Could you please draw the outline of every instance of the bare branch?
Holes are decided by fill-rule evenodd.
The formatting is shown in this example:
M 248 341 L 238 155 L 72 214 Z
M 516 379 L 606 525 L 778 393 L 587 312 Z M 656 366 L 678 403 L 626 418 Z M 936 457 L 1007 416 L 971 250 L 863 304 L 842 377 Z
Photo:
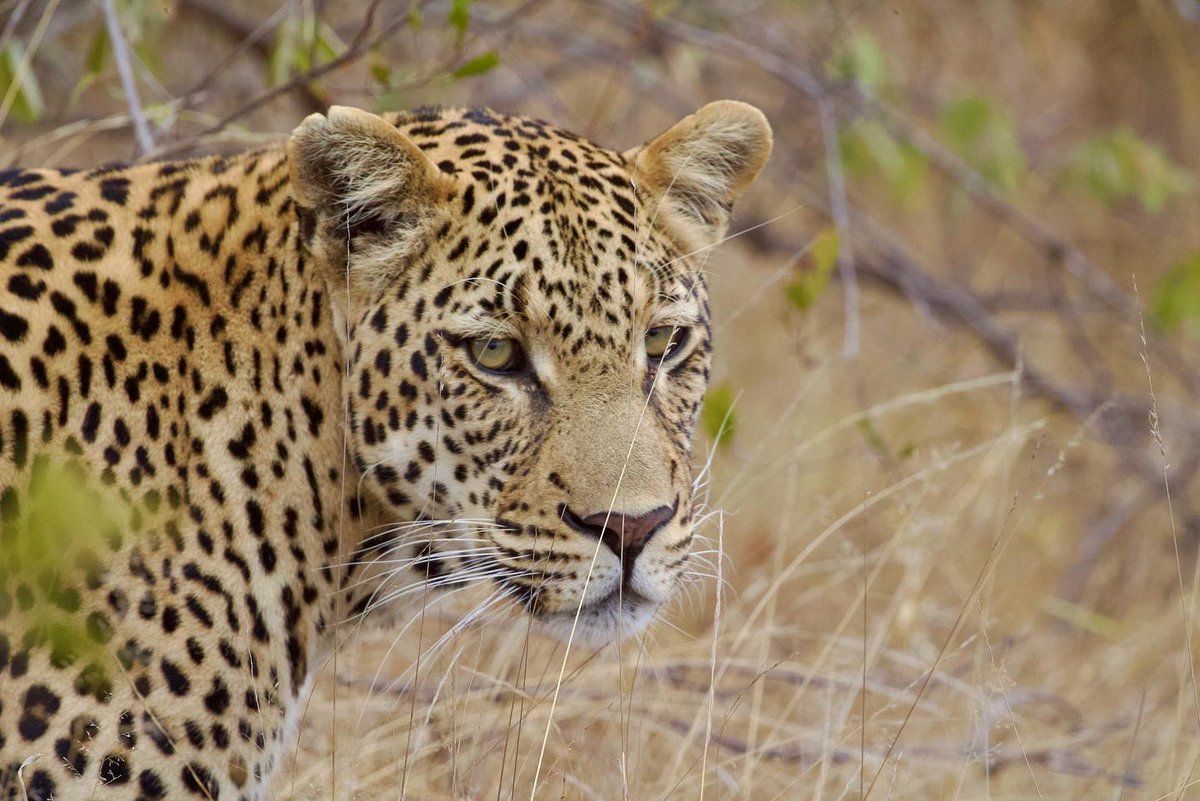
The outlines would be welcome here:
M 158 157 L 188 149 L 203 139 L 221 131 L 233 122 L 280 97 L 307 86 L 319 78 L 359 59 L 376 44 L 407 25 L 408 17 L 403 15 L 389 23 L 375 35 L 371 35 L 374 25 L 375 15 L 383 0 L 372 0 L 361 25 L 347 49 L 337 57 L 295 76 L 285 83 L 255 97 L 196 135 L 162 149 L 153 156 Z
M 818 104 L 822 129 L 826 170 L 829 188 L 829 205 L 838 235 L 837 263 L 842 284 L 844 301 L 844 327 L 843 356 L 848 359 L 854 359 L 859 353 L 859 290 L 855 267 L 839 141 L 835 108 L 829 100 L 822 100 Z
M 28 8 L 32 4 L 32 0 L 19 0 L 16 6 L 9 15 L 6 21 L 2 32 L 0 32 L 0 51 L 4 50 Z
M 181 0 L 180 8 L 198 16 L 211 26 L 226 32 L 239 44 L 203 77 L 193 88 L 189 94 L 194 94 L 203 90 L 240 55 L 251 50 L 265 62 L 271 58 L 272 47 L 268 39 L 278 27 L 281 20 L 297 0 L 292 0 L 282 5 L 258 26 L 248 22 L 212 0 Z M 310 81 L 294 87 L 309 111 L 322 111 L 327 104 L 327 99 L 315 89 Z
M 129 57 L 128 46 L 122 31 L 113 0 L 101 0 L 107 29 L 120 79 L 132 122 L 137 142 L 137 155 L 141 156 L 153 151 L 155 144 L 141 102 Z

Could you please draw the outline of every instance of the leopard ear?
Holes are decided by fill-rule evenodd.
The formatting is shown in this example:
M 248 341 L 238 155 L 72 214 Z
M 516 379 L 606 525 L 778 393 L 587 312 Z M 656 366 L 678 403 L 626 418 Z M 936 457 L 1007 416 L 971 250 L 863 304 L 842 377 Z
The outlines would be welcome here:
M 767 161 L 772 148 L 772 133 L 765 116 L 757 108 L 741 102 L 725 100 L 707 104 L 648 143 L 624 154 L 634 162 L 634 183 L 639 187 L 649 189 L 655 201 L 651 214 L 693 248 L 703 248 L 720 241 L 727 229 L 733 202 L 751 183 Z
M 383 118 L 356 108 L 333 106 L 326 115 L 311 114 L 292 132 L 287 148 L 292 189 L 309 237 L 316 237 L 328 245 L 338 243 L 341 248 L 325 248 L 330 257 L 351 247 L 355 264 L 397 264 L 422 248 L 434 223 L 444 217 L 447 199 L 454 185 L 417 146 Z

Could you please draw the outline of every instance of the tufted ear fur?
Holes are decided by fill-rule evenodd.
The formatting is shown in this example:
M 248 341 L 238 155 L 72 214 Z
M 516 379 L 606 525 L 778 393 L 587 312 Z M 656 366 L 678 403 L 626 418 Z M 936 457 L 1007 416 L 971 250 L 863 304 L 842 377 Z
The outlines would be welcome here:
M 287 145 L 292 192 L 300 208 L 302 232 L 313 251 L 345 268 L 348 247 L 353 253 L 354 274 L 371 285 L 380 283 L 423 247 L 434 224 L 445 215 L 446 200 L 453 190 L 453 184 L 414 143 L 381 117 L 358 109 L 333 105 L 327 115 L 311 114 L 294 130 Z
M 629 151 L 624 155 L 634 161 L 634 184 L 649 189 L 659 204 L 652 213 L 664 226 L 680 237 L 688 248 L 703 248 L 719 242 L 727 230 L 733 202 L 750 184 L 767 161 L 772 148 L 772 133 L 766 118 L 757 108 L 741 102 L 725 100 L 709 103 L 642 147 Z

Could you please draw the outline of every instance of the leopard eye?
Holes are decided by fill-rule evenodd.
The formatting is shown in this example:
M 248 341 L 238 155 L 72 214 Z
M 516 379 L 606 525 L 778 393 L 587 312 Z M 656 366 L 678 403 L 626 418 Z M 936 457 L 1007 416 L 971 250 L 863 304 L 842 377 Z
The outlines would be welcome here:
M 523 349 L 515 340 L 504 338 L 478 338 L 470 341 L 468 345 L 469 353 L 477 365 L 486 370 L 501 373 L 513 372 L 523 366 L 525 359 Z
M 679 328 L 675 326 L 664 325 L 650 328 L 647 332 L 644 341 L 644 345 L 647 357 L 653 361 L 660 361 L 668 357 L 680 347 L 686 339 L 687 329 Z

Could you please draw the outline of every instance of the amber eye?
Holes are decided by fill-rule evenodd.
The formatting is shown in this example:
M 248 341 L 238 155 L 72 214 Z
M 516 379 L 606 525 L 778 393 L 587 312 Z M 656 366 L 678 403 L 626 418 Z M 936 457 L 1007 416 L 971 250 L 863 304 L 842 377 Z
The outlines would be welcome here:
M 512 372 L 523 366 L 525 360 L 522 348 L 515 340 L 504 338 L 478 338 L 470 341 L 468 345 L 469 352 L 478 366 L 490 371 L 503 373 Z
M 644 341 L 645 352 L 649 360 L 660 361 L 668 357 L 680 347 L 686 339 L 687 329 L 667 325 L 651 327 L 647 332 Z

